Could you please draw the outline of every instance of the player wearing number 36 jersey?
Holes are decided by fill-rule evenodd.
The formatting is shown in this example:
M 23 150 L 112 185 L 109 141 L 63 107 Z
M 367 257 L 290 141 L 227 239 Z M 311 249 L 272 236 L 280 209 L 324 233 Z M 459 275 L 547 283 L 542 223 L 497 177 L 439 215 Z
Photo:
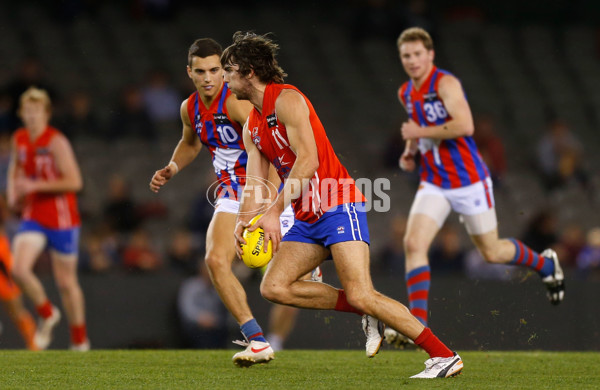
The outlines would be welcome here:
M 489 172 L 479 153 L 472 136 L 464 135 L 454 138 L 443 139 L 427 138 L 420 138 L 418 144 L 421 155 L 421 180 L 434 184 L 443 188 L 456 188 L 476 183 L 489 177 Z M 433 66 L 426 79 L 420 87 L 416 88 L 415 83 L 411 80 L 402 85 L 399 91 L 399 98 L 405 107 L 410 118 L 422 127 L 442 125 L 453 119 L 446 108 L 439 92 L 440 82 L 446 77 L 454 77 L 448 72 L 437 68 Z
M 423 324 L 427 324 L 430 271 L 427 253 L 435 236 L 452 210 L 459 213 L 469 235 L 486 261 L 491 263 L 520 265 L 535 270 L 541 277 L 548 290 L 548 297 L 553 304 L 559 304 L 564 296 L 564 276 L 555 252 L 549 249 L 538 254 L 517 239 L 499 239 L 492 186 L 489 172 L 481 157 L 473 140 L 474 125 L 470 108 L 459 80 L 449 73 L 435 67 L 433 43 L 428 33 L 420 28 L 409 28 L 400 35 L 397 42 L 401 62 L 410 80 L 400 88 L 398 95 L 408 114 L 409 120 L 402 125 L 401 131 L 406 147 L 400 159 L 400 167 L 409 172 L 416 168 L 415 157 L 420 152 L 421 182 L 410 211 L 405 240 L 406 276 L 410 310 Z M 386 339 L 394 342 L 401 336 L 392 330 L 387 330 Z

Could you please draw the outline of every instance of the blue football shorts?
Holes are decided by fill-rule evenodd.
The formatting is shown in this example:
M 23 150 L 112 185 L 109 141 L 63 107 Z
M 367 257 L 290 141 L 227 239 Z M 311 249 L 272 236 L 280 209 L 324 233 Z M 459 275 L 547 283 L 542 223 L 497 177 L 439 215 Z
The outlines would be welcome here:
M 44 227 L 35 221 L 29 220 L 25 220 L 21 222 L 16 234 L 27 232 L 39 232 L 46 236 L 47 240 L 47 246 L 63 254 L 78 254 L 80 229 L 79 227 L 68 229 L 52 229 Z
M 365 207 L 365 203 L 345 203 L 347 204 L 338 205 L 324 213 L 320 219 L 313 223 L 309 223 L 302 221 L 296 219 L 292 227 L 283 238 L 282 241 L 290 241 L 307 243 L 320 245 L 326 248 L 336 243 L 348 241 L 364 241 L 369 245 L 370 241 Z

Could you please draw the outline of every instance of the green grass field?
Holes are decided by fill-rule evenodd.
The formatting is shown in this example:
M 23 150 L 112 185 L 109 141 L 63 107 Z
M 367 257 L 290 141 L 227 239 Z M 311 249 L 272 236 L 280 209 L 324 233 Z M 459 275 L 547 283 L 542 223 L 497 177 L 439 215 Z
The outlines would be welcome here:
M 408 377 L 421 371 L 427 355 L 422 352 L 384 349 L 373 359 L 365 358 L 364 352 L 356 350 L 317 351 L 293 350 L 279 352 L 274 360 L 268 364 L 244 368 L 236 368 L 230 360 L 235 350 L 202 351 L 126 350 L 99 350 L 83 353 L 64 351 L 50 351 L 34 353 L 25 351 L 0 351 L 0 388 L 5 389 L 253 389 L 354 389 L 391 389 L 395 388 L 428 389 L 456 388 L 461 389 L 586 389 L 600 389 L 600 353 L 586 352 L 460 352 L 466 366 L 462 374 L 455 378 L 430 380 L 412 380 Z

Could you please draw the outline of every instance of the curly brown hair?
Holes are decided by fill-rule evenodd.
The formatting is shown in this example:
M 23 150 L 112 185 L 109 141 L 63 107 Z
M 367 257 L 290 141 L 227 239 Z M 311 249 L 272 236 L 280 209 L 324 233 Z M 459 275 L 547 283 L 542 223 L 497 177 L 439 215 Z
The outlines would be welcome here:
M 221 57 L 221 63 L 223 67 L 230 66 L 235 64 L 239 66 L 238 72 L 244 77 L 253 71 L 261 82 L 270 83 L 268 82 L 282 83 L 287 75 L 279 65 L 275 56 L 280 47 L 265 35 L 258 35 L 253 32 L 245 32 L 237 31 L 233 36 L 233 44 L 226 48 Z

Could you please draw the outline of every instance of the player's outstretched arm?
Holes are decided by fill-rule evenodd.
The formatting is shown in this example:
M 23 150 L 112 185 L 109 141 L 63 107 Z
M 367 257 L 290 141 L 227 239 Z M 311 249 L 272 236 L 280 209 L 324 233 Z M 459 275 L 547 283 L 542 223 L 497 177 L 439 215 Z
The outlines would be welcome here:
M 187 104 L 188 100 L 186 98 L 183 102 L 180 108 L 180 114 L 183 126 L 182 133 L 182 137 L 176 147 L 169 163 L 161 169 L 156 171 L 151 179 L 150 186 L 151 191 L 156 193 L 164 185 L 176 174 L 195 159 L 202 147 L 202 144 L 192 128 L 191 122 L 187 112 Z
M 416 139 L 420 137 L 439 139 L 449 139 L 472 135 L 474 130 L 473 118 L 470 108 L 459 80 L 452 76 L 446 75 L 439 81 L 438 92 L 451 119 L 442 125 L 434 126 L 421 127 L 411 119 L 402 125 L 402 135 L 405 140 Z

